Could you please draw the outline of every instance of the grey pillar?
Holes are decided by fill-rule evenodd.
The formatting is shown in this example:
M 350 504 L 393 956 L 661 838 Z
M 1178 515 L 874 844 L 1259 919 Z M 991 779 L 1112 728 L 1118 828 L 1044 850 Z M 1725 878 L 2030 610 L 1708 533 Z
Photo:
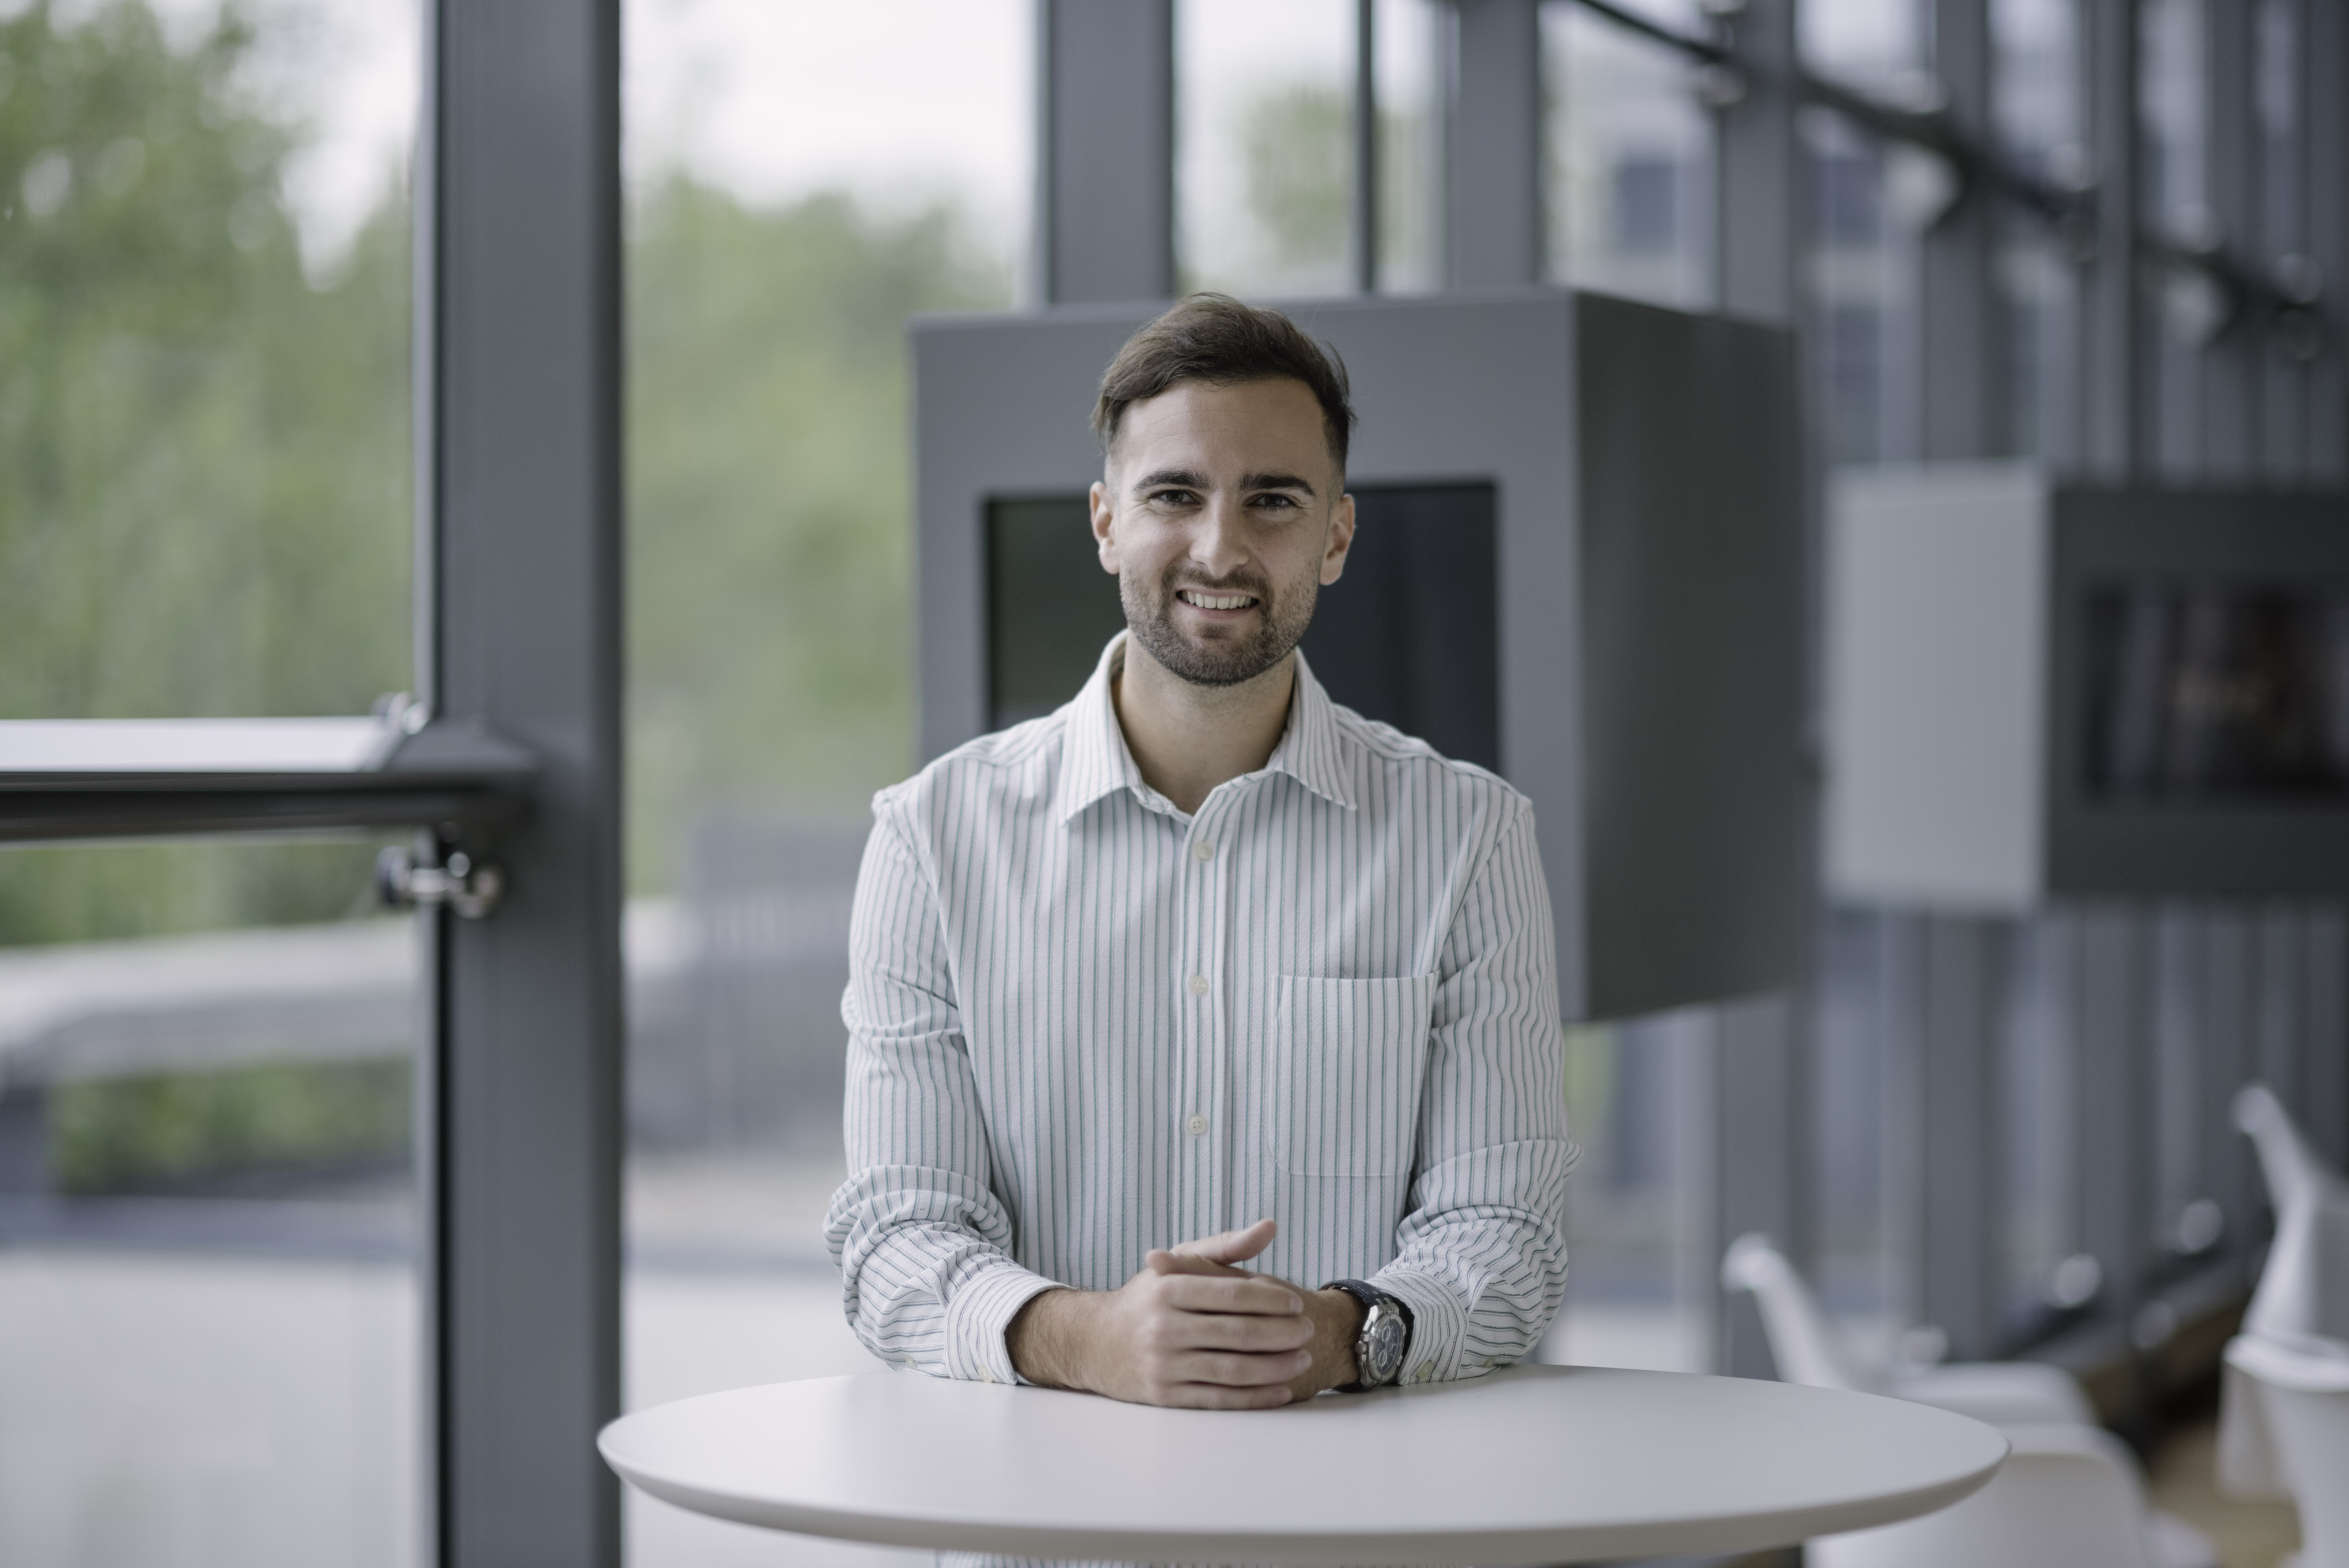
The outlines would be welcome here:
M 1744 69 L 1745 96 L 1720 115 L 1718 274 L 1723 308 L 1733 314 L 1771 322 L 1793 323 L 1797 312 L 1796 246 L 1805 203 L 1789 84 L 1795 64 L 1795 0 L 1753 0 L 1733 22 L 1733 47 Z M 1723 1008 L 1716 1101 L 1718 1147 L 1714 1289 L 1721 1247 L 1745 1230 L 1765 1231 L 1798 1260 L 1809 1253 L 1800 1134 L 1806 1100 L 1798 1041 L 1807 1017 L 1807 997 L 1780 994 Z M 1770 1376 L 1772 1364 L 1750 1296 L 1719 1305 L 1721 1370 L 1737 1376 Z
M 1791 1257 L 1806 1258 L 1811 1247 L 1801 1195 L 1806 1175 L 1801 1156 L 1808 1142 L 1799 1136 L 1806 1098 L 1797 1032 L 1797 997 L 1777 993 L 1720 1006 L 1715 1080 L 1715 1232 L 1708 1250 L 1707 1289 L 1719 1292 L 1719 1260 L 1729 1241 L 1750 1231 L 1771 1235 Z M 1718 1305 L 1718 1370 L 1732 1376 L 1773 1377 L 1775 1363 L 1750 1295 Z
M 1038 108 L 1035 296 L 1040 304 L 1165 299 L 1174 292 L 1174 29 L 1172 0 L 1038 0 Z
M 1921 446 L 1927 459 L 1977 457 L 1991 454 L 2002 434 L 1997 410 L 2002 401 L 2005 336 L 1991 281 L 1999 208 L 1988 190 L 1970 191 L 1922 240 L 1920 310 L 1922 338 Z M 1959 131 L 1984 145 L 1991 144 L 1991 42 L 1987 0 L 1938 0 L 1930 8 L 1933 72 L 1949 97 L 1949 112 Z
M 1994 1116 L 1995 1068 L 2006 988 L 2009 932 L 1997 921 L 1941 914 L 1927 920 L 1922 1017 L 1920 1233 L 1915 1290 L 1920 1318 L 1943 1329 L 1953 1360 L 1984 1359 L 1997 1354 L 1997 1283 L 1992 1217 L 2000 1212 Z
M 2344 305 L 2349 305 L 2349 8 L 2330 0 L 2316 0 L 2302 9 L 2304 44 L 2298 97 L 2303 121 L 2300 144 L 2305 155 L 2299 196 L 2305 217 L 2306 245 L 2323 289 L 2324 335 L 2305 381 L 2306 446 L 2302 472 L 2313 483 L 2338 485 L 2349 477 L 2349 352 L 2344 352 Z
M 2201 61 L 2207 112 L 2207 200 L 2222 241 L 2236 256 L 2262 264 L 2260 142 L 2253 117 L 2253 31 L 2256 0 L 2204 0 Z M 2201 356 L 2199 478 L 2214 482 L 2245 482 L 2256 474 L 2260 432 L 2264 423 L 2260 406 L 2266 335 L 2253 321 L 2244 321 L 2213 339 Z
M 1542 280 L 1541 216 L 1542 110 L 1539 7 L 1536 0 L 1455 0 L 1457 15 L 1445 140 L 1446 280 L 1454 288 L 1530 285 Z
M 443 980 L 429 1170 L 438 1439 L 436 1561 L 452 1568 L 616 1564 L 619 1553 L 617 1485 L 594 1451 L 595 1431 L 618 1411 L 622 1007 L 619 946 L 621 741 L 619 0 L 444 0 L 439 8 L 438 154 L 432 165 L 433 512 L 437 524 L 437 693 L 448 716 L 477 718 L 538 753 L 542 789 L 533 817 L 492 848 L 510 877 L 506 900 L 490 919 L 443 924 L 437 956 Z
M 1791 86 L 1798 67 L 1795 0 L 1751 0 L 1732 24 L 1735 56 L 1743 66 L 1744 97 L 1721 113 L 1717 189 L 1720 296 L 1723 308 L 1730 313 L 1777 323 L 1793 323 L 1799 304 L 1798 249 L 1806 209 L 1803 163 L 1795 131 L 1795 103 Z
M 2087 113 L 2095 172 L 2095 253 L 2084 279 L 2082 307 L 2083 458 L 2085 469 L 2101 480 L 2121 480 L 2136 474 L 2143 465 L 2150 388 L 2142 384 L 2149 359 L 2137 277 L 2139 160 L 2137 6 L 2135 0 L 2084 0 Z
M 2081 1245 L 2101 1266 L 2103 1288 L 2095 1308 L 2098 1319 L 2126 1327 L 2137 1307 L 2151 1258 L 2149 1130 L 2151 1106 L 2146 1061 L 2150 987 L 2147 980 L 2147 915 L 2136 904 L 2107 903 L 2084 908 L 2078 915 L 2076 953 L 2076 1160 Z

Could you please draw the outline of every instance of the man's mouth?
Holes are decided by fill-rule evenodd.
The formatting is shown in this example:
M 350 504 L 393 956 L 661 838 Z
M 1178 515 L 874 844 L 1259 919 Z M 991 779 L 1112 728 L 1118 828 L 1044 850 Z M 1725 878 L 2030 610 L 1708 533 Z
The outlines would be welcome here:
M 1227 593 L 1214 593 L 1196 589 L 1185 588 L 1177 591 L 1177 596 L 1181 601 L 1196 608 L 1218 611 L 1229 611 L 1255 607 L 1259 602 L 1252 595 Z

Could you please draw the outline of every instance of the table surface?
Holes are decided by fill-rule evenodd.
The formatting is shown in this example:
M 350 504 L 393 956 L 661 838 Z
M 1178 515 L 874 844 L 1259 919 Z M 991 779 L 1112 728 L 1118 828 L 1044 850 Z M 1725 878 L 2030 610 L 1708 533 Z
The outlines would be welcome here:
M 691 1398 L 625 1417 L 604 1429 L 599 1448 L 616 1472 L 647 1492 L 687 1509 L 752 1525 L 858 1542 L 1029 1556 L 1298 1565 L 1557 1562 L 1758 1549 L 1909 1518 L 1960 1501 L 1991 1478 L 2009 1448 L 1994 1429 L 1939 1409 L 1884 1398 L 1762 1381 L 1621 1369 L 1519 1366 L 1472 1381 L 1330 1396 L 1268 1412 L 1171 1411 L 1063 1392 L 884 1373 L 763 1386 Z

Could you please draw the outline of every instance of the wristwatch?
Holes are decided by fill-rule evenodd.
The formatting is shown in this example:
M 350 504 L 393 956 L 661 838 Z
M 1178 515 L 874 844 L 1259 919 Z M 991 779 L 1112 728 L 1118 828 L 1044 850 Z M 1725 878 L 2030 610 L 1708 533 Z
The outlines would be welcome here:
M 1338 1388 L 1338 1392 L 1361 1392 L 1396 1382 L 1406 1359 L 1413 1327 L 1412 1311 L 1400 1298 L 1357 1280 L 1335 1280 L 1320 1288 L 1341 1290 L 1358 1299 L 1367 1310 L 1355 1344 L 1358 1379 Z

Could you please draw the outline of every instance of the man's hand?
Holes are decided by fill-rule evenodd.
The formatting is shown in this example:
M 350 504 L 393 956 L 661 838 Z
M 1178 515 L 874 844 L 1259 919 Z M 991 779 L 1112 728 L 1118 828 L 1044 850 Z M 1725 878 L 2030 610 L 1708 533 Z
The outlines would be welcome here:
M 1014 1319 L 1006 1339 L 1016 1369 L 1031 1383 L 1097 1392 L 1131 1402 L 1208 1408 L 1261 1408 L 1278 1406 L 1354 1378 L 1352 1346 L 1362 1308 L 1343 1292 L 1311 1292 L 1233 1266 L 1260 1253 L 1274 1237 L 1274 1222 L 1265 1220 L 1248 1228 L 1149 1253 L 1143 1270 L 1114 1293 L 1053 1290 L 1033 1298 Z

